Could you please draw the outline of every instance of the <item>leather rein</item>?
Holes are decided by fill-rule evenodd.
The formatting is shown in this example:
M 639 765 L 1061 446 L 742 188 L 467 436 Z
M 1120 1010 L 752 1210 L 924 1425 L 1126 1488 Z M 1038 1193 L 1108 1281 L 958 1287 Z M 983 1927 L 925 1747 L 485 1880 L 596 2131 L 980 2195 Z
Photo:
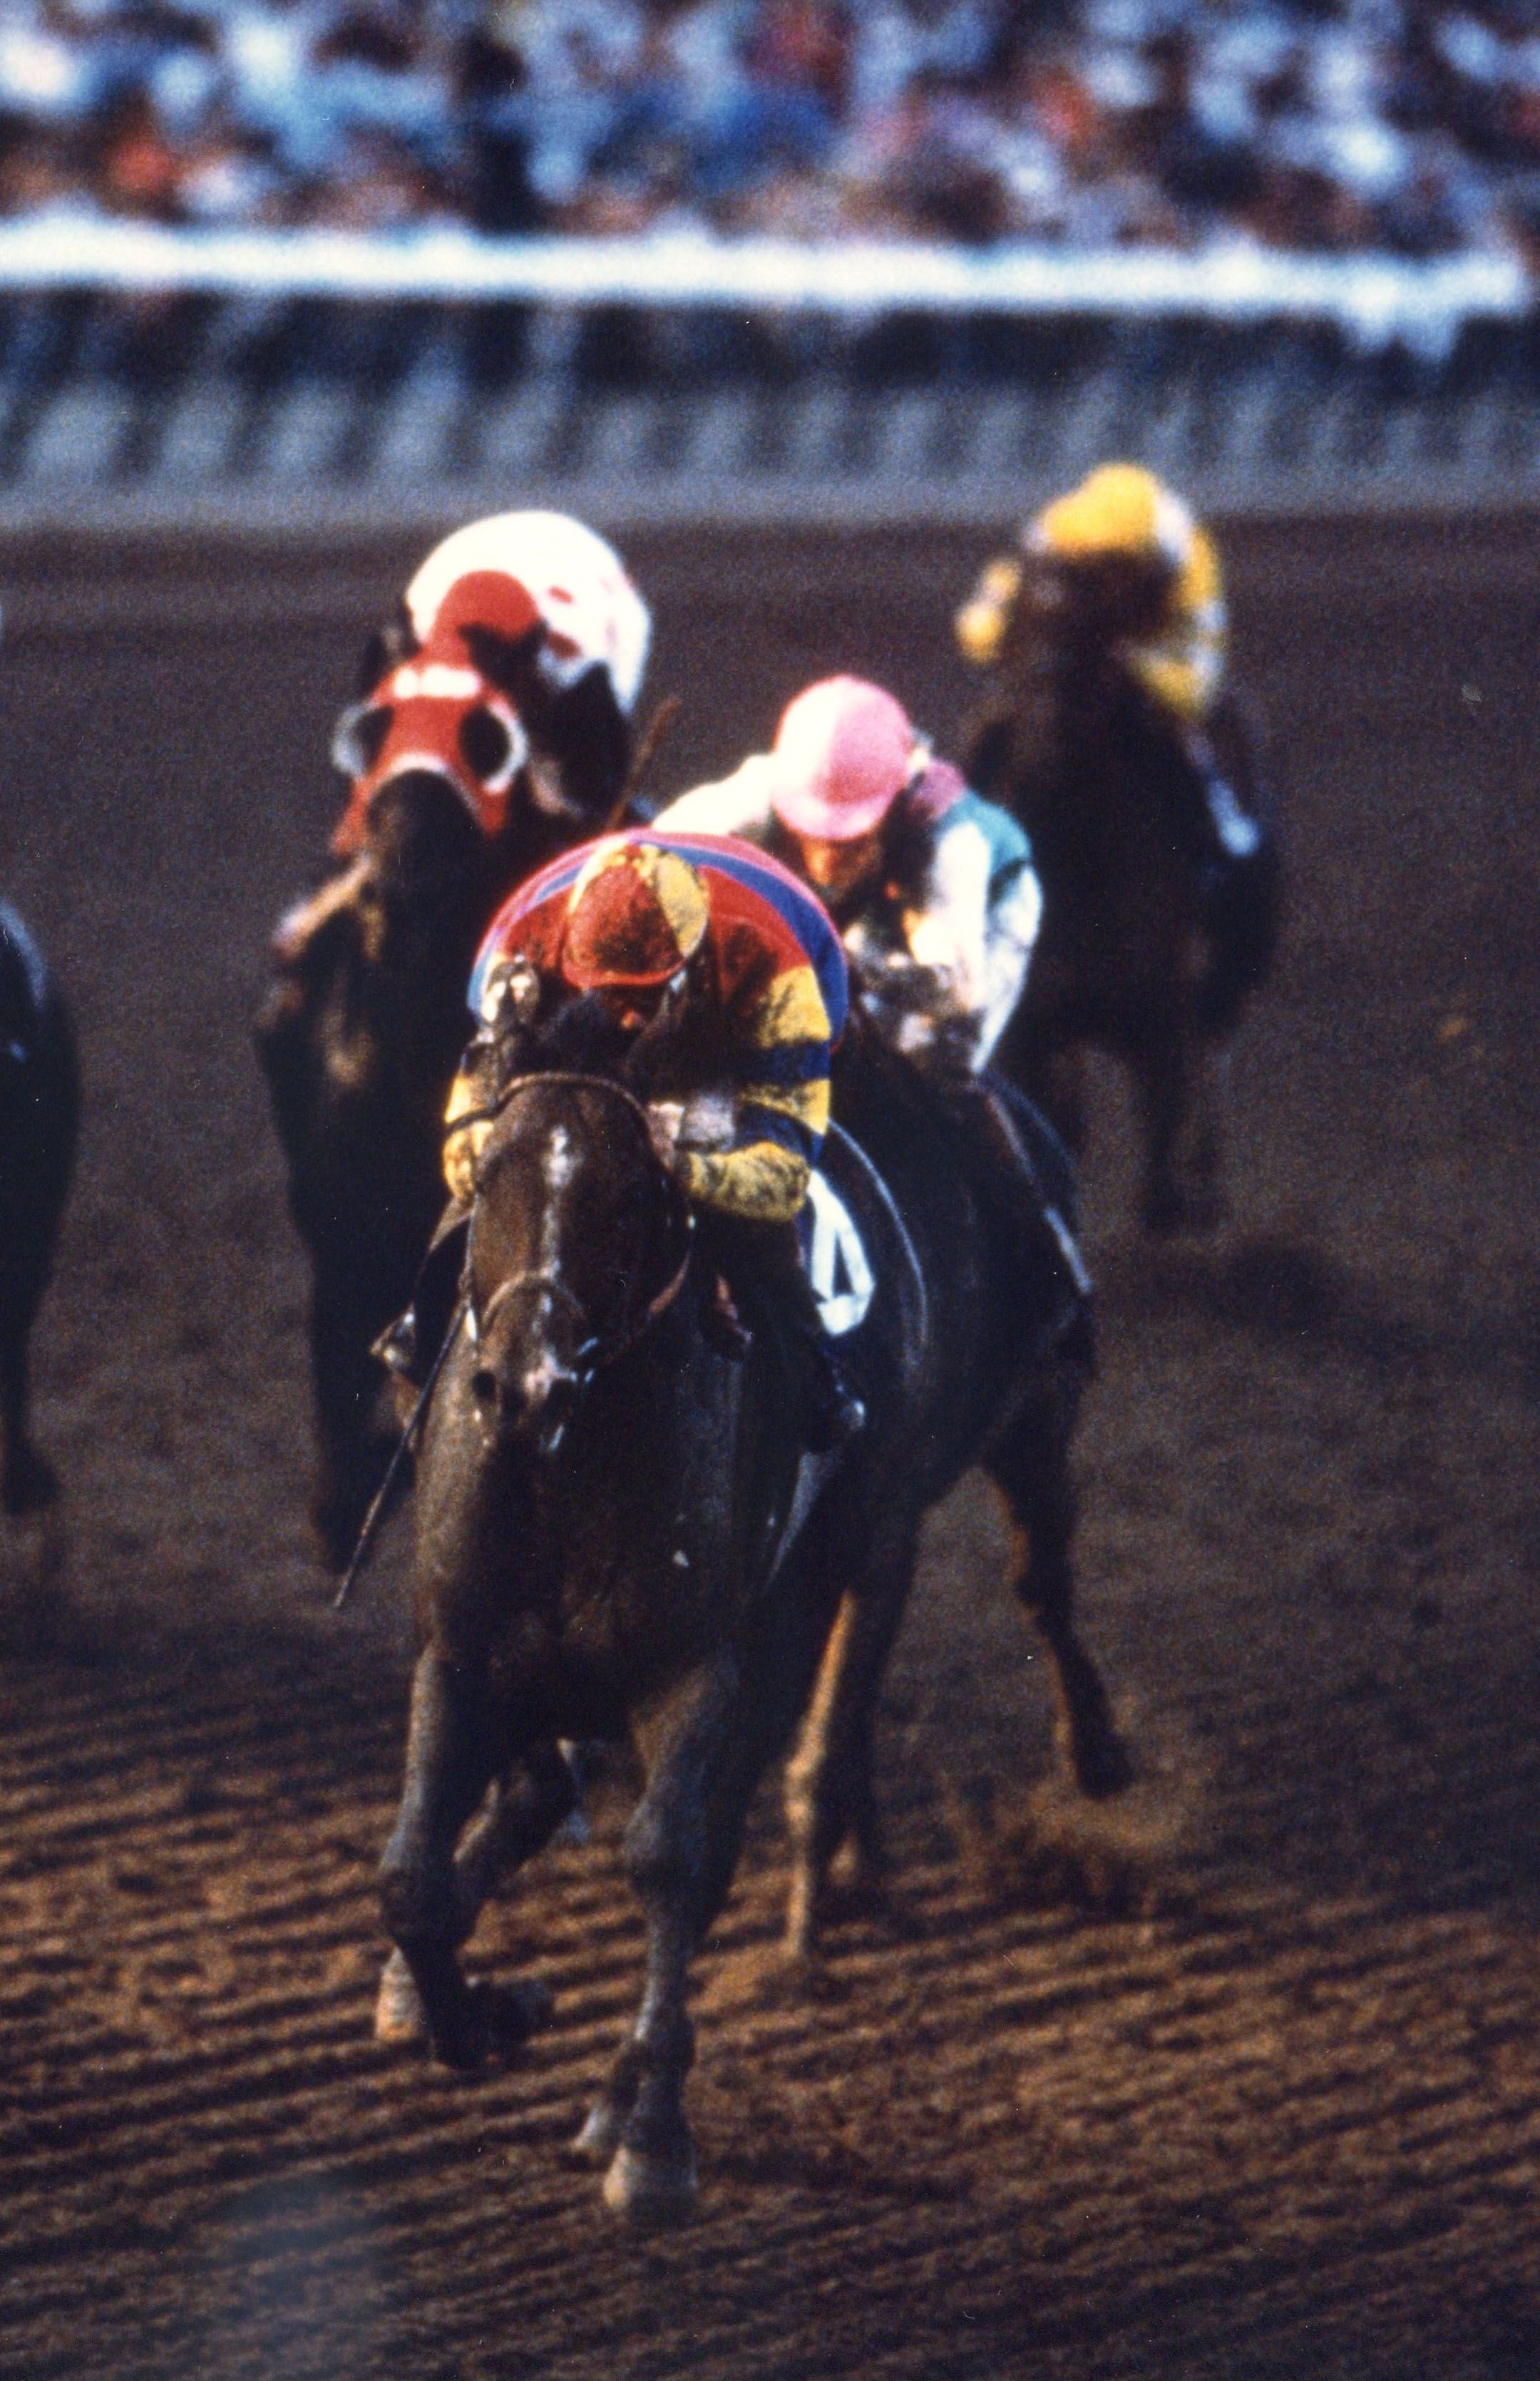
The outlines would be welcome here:
M 466 1319 L 472 1344 L 477 1344 L 502 1306 L 518 1291 L 533 1288 L 566 1304 L 586 1334 L 576 1354 L 585 1378 L 622 1359 L 674 1303 L 684 1287 L 692 1256 L 696 1218 L 666 1172 L 665 1178 L 683 1226 L 683 1251 L 673 1273 L 640 1313 L 629 1319 L 618 1336 L 608 1339 L 592 1328 L 587 1309 L 554 1269 L 523 1268 L 499 1282 L 480 1316 L 467 1289 Z M 605 1078 L 571 1071 L 552 1070 L 521 1075 L 504 1087 L 495 1104 L 456 1117 L 450 1130 L 458 1132 L 478 1122 L 496 1122 L 520 1094 L 537 1085 L 556 1085 L 601 1093 L 631 1109 L 651 1142 L 652 1126 L 646 1106 L 625 1087 Z

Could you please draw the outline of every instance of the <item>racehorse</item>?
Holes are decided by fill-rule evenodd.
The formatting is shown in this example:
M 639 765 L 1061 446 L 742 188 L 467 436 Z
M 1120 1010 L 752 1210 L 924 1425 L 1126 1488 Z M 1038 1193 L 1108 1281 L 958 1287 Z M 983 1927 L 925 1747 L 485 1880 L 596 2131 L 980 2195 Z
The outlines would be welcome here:
M 1082 1049 L 1094 1044 L 1119 1058 L 1132 1077 L 1144 1143 L 1142 1219 L 1151 1232 L 1212 1229 L 1224 1212 L 1216 1051 L 1270 967 L 1280 924 L 1277 847 L 1265 824 L 1251 852 L 1222 855 L 1174 733 L 1120 654 L 1115 631 L 1094 592 L 1029 570 L 1021 584 L 984 699 L 966 743 L 969 781 L 1014 811 L 1029 832 L 1045 896 L 1044 918 L 1023 998 L 996 1053 L 996 1063 L 1038 1103 L 1077 1154 L 1085 1142 Z M 1254 775 L 1254 739 L 1239 707 L 1226 703 L 1210 726 L 1220 765 L 1248 808 Z
M 531 1999 L 466 1984 L 457 1959 L 495 1872 L 538 1850 L 573 1805 L 562 1740 L 629 1739 L 645 1781 L 625 1837 L 625 1867 L 648 1920 L 647 1979 L 638 2019 L 578 2140 L 605 2168 L 605 2204 L 642 2221 L 684 2213 L 694 2192 L 682 2087 L 693 2048 L 684 1994 L 691 1954 L 728 1893 L 755 1781 L 810 1715 L 786 1778 L 795 1870 L 787 1933 L 793 1952 L 812 1945 L 825 1870 L 847 1838 L 869 1868 L 881 1860 L 871 1771 L 876 1694 L 913 1573 L 923 1514 L 976 1461 L 1001 1489 L 1013 1526 L 1012 1586 L 1036 1617 L 1056 1667 L 1064 1748 L 1082 1789 L 1109 1795 L 1131 1777 L 1101 1680 L 1073 1626 L 1069 1438 L 1083 1375 L 1058 1315 L 983 1185 L 961 1175 L 942 1117 L 911 1068 L 868 1046 L 843 1058 L 837 1097 L 882 1165 L 836 1130 L 826 1144 L 875 1264 L 870 1307 L 844 1344 L 868 1405 L 867 1427 L 835 1456 L 804 1456 L 771 1315 L 753 1313 L 748 1355 L 735 1362 L 710 1326 L 715 1270 L 655 1148 L 633 1064 L 599 1064 L 606 1027 L 582 1023 L 582 1005 L 512 1064 L 479 1166 L 458 1324 L 425 1421 L 417 1484 L 417 1656 L 402 1801 L 381 1869 L 381 1911 L 397 1950 L 381 1991 L 402 2033 L 403 1962 L 439 2059 L 466 2070 L 528 2030 Z
M 74 1032 L 62 998 L 33 942 L 13 910 L 0 900 L 0 1503 L 7 1516 L 20 1517 L 53 1505 L 59 1490 L 54 1470 L 31 1439 L 29 1422 L 29 1346 L 33 1322 L 53 1272 L 57 1236 L 73 1168 L 79 1129 L 80 1089 Z
M 275 930 L 274 975 L 254 1032 L 287 1166 L 290 1209 L 312 1261 L 310 1342 L 317 1454 L 312 1511 L 322 1557 L 335 1569 L 345 1565 L 389 1451 L 373 1422 L 382 1374 L 370 1351 L 380 1332 L 405 1307 L 441 1202 L 439 1123 L 464 1036 L 464 988 L 483 927 L 511 885 L 605 822 L 623 795 L 629 757 L 629 732 L 596 669 L 555 691 L 535 668 L 539 633 L 516 641 L 475 629 L 477 663 L 519 724 L 529 750 L 508 784 L 509 738 L 493 713 L 471 714 L 471 727 L 484 728 L 485 749 L 468 731 L 458 768 L 496 785 L 504 817 L 495 833 L 480 824 L 447 774 L 415 764 L 385 776 L 360 824 L 358 846 Z M 362 699 L 343 717 L 336 758 L 356 781 L 389 732 L 389 707 L 374 691 L 414 645 L 405 614 L 372 640 L 359 674 Z

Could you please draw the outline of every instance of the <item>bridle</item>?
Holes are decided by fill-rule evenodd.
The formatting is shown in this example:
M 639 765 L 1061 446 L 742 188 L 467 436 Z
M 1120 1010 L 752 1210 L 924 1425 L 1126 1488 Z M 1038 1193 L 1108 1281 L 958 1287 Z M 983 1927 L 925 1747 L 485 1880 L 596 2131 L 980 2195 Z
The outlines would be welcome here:
M 586 1307 L 555 1270 L 548 1268 L 524 1267 L 499 1282 L 481 1314 L 468 1286 L 464 1301 L 467 1325 L 472 1345 L 479 1345 L 499 1311 L 519 1292 L 534 1289 L 566 1304 L 584 1334 L 575 1355 L 580 1377 L 583 1382 L 629 1353 L 676 1301 L 687 1278 L 693 1250 L 695 1218 L 677 1187 L 665 1173 L 664 1178 L 673 1204 L 675 1227 L 682 1233 L 682 1251 L 673 1272 L 641 1311 L 629 1318 L 620 1332 L 608 1337 L 593 1328 Z M 495 1103 L 456 1117 L 451 1129 L 461 1132 L 469 1124 L 497 1121 L 523 1093 L 541 1085 L 565 1086 L 605 1094 L 630 1110 L 651 1140 L 651 1124 L 645 1105 L 625 1087 L 606 1078 L 572 1071 L 551 1070 L 520 1075 L 503 1087 Z M 466 1266 L 467 1284 L 471 1276 L 471 1252 L 468 1245 Z M 474 1209 L 470 1231 L 474 1236 Z

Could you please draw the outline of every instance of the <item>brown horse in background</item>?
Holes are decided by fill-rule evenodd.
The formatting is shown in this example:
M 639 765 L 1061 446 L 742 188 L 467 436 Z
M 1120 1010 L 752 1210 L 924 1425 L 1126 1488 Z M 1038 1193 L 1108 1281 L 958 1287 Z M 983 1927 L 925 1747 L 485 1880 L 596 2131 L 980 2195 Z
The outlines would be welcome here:
M 290 1209 L 313 1268 L 310 1337 L 317 1458 L 312 1512 L 323 1560 L 337 1570 L 346 1563 L 394 1442 L 374 1424 L 383 1373 L 370 1352 L 380 1332 L 405 1307 L 443 1199 L 439 1127 L 465 1033 L 464 991 L 481 935 L 507 891 L 559 850 L 603 827 L 625 795 L 630 734 L 602 668 L 554 691 L 536 668 L 542 628 L 517 641 L 474 629 L 476 665 L 517 714 L 531 752 L 509 791 L 505 826 L 486 835 L 446 775 L 415 766 L 388 778 L 371 801 L 362 849 L 282 920 L 274 936 L 274 975 L 254 1031 L 288 1170 Z M 366 648 L 359 680 L 361 699 L 343 716 L 336 756 L 345 775 L 359 775 L 382 747 L 389 709 L 374 691 L 416 646 L 405 608 Z M 501 733 L 489 713 L 485 756 L 468 735 L 466 765 L 497 766 Z
M 1022 1086 L 1078 1154 L 1085 1142 L 1083 1054 L 1089 1044 L 1112 1054 L 1130 1070 L 1144 1142 L 1142 1221 L 1151 1232 L 1212 1229 L 1224 1212 L 1216 1051 L 1271 965 L 1280 922 L 1278 851 L 1265 825 L 1252 854 L 1220 859 L 1187 760 L 1171 727 L 1119 653 L 1117 633 L 1089 580 L 1084 587 L 1028 568 L 966 747 L 969 781 L 1014 812 L 1030 834 L 1045 907 L 1024 996 L 996 1053 L 996 1065 Z M 1212 723 L 1212 742 L 1242 805 L 1253 807 L 1255 739 L 1233 704 Z

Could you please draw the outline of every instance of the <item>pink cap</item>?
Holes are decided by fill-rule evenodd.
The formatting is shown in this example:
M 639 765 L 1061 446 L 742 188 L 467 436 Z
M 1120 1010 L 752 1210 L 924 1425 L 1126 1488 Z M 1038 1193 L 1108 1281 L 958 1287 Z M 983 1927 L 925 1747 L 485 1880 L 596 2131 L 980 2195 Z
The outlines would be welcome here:
M 792 700 L 782 715 L 774 746 L 775 779 L 772 806 L 776 815 L 792 832 L 821 841 L 850 841 L 875 828 L 908 781 L 915 753 L 916 736 L 901 705 L 880 687 L 848 675 L 819 681 Z

